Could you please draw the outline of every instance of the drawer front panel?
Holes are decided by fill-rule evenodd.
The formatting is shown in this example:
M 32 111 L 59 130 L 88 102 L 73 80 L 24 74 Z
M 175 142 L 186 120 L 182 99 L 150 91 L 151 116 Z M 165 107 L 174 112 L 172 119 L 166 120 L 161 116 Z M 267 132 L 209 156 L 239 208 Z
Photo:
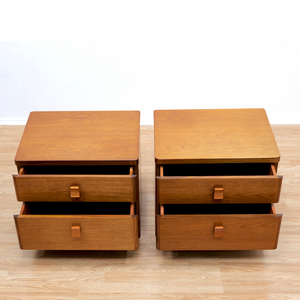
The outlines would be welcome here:
M 188 204 L 197 203 L 275 203 L 279 201 L 280 190 L 282 181 L 282 176 L 221 176 L 199 177 L 182 177 L 176 178 L 168 176 L 163 177 L 156 177 L 157 183 L 157 191 L 158 203 L 163 204 L 190 203 Z M 214 199 L 214 193 L 216 188 L 223 188 L 222 199 Z
M 263 215 L 171 215 L 157 216 L 157 249 L 162 250 L 248 250 L 271 249 L 276 249 L 277 245 L 282 215 L 269 215 L 265 214 Z
M 39 216 L 22 215 L 18 216 L 14 216 L 21 249 L 36 250 L 134 250 L 138 249 L 138 219 L 136 215 L 132 216 Z
M 14 182 L 17 198 L 17 200 L 22 202 L 47 201 L 62 201 L 66 202 L 70 201 L 107 202 L 136 202 L 136 186 L 137 176 L 135 175 L 127 176 L 107 175 L 13 175 Z

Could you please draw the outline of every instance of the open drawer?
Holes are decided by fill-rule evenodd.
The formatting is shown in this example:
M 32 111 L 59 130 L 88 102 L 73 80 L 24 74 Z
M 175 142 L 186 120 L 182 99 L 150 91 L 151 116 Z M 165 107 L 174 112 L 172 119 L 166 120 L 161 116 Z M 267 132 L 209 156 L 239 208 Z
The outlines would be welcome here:
M 138 218 L 135 214 L 135 203 L 112 203 L 94 202 L 90 203 L 86 202 L 71 203 L 43 202 L 25 202 L 21 209 L 20 215 L 14 217 L 20 245 L 20 249 L 41 250 L 134 250 L 138 249 Z
M 240 164 L 237 163 L 233 164 L 192 164 L 160 165 L 160 176 L 156 176 L 157 190 L 157 200 L 159 204 L 194 203 L 275 203 L 279 201 L 280 192 L 282 181 L 282 176 L 277 175 L 274 164 L 264 163 L 244 163 Z
M 108 202 L 136 202 L 136 196 L 137 175 L 135 174 L 135 167 L 123 165 L 103 165 L 99 166 L 28 166 L 20 168 L 19 174 L 13 176 L 16 193 L 18 201 L 24 202 L 45 201 L 62 201 L 66 202 L 75 201 L 87 201 L 91 202 L 95 201 Z
M 160 205 L 160 214 L 156 216 L 157 228 L 157 249 L 162 250 L 248 250 L 271 249 L 276 249 L 277 245 L 282 215 L 276 214 L 273 204 L 186 204 L 177 204 L 173 205 Z

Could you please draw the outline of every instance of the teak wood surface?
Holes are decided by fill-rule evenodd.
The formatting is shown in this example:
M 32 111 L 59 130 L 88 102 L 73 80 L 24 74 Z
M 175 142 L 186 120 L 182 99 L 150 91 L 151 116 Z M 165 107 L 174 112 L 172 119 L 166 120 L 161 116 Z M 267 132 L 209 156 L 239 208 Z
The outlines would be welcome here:
M 138 251 L 47 251 L 20 250 L 13 217 L 20 212 L 22 204 L 17 202 L 11 174 L 17 173 L 14 158 L 25 126 L 0 126 L 0 280 L 0 298 L 12 300 L 19 299 L 68 299 L 72 300 L 105 299 L 187 300 L 198 299 L 225 300 L 229 299 L 238 300 L 242 299 L 253 300 L 298 300 L 300 293 L 300 228 L 300 204 L 299 197 L 300 175 L 300 125 L 271 125 L 281 154 L 281 159 L 277 173 L 284 177 L 281 191 L 280 202 L 275 204 L 276 214 L 283 214 L 277 250 L 253 251 L 206 251 L 194 252 L 160 251 L 156 249 L 155 228 L 155 175 L 153 126 L 141 126 L 141 167 L 142 179 L 140 183 L 142 191 L 141 224 L 142 233 Z
M 83 250 L 87 249 L 94 250 L 134 250 L 138 249 L 138 219 L 136 215 L 132 216 L 128 215 L 114 216 L 109 215 L 107 216 L 92 215 L 86 216 L 52 216 L 44 216 L 20 215 L 14 218 L 20 240 L 20 246 L 22 249 L 37 250 L 41 249 L 58 250 Z M 72 235 L 72 228 L 75 224 L 79 224 L 82 231 L 80 238 L 74 238 Z
M 266 113 L 264 109 L 204 109 L 202 110 L 158 110 L 154 112 L 155 136 L 155 159 L 158 164 L 179 163 L 211 163 L 258 162 L 272 162 L 277 163 L 280 159 L 280 155 Z
M 277 243 L 282 215 L 189 215 L 177 215 L 169 216 L 165 215 L 157 217 L 158 225 L 158 249 L 165 250 L 237 250 L 250 250 L 273 249 L 277 248 Z M 213 230 L 215 224 L 224 225 L 224 238 L 215 238 Z
M 157 183 L 157 197 L 158 203 L 164 204 L 211 203 L 275 203 L 279 201 L 280 188 L 282 183 L 282 177 L 276 176 L 212 176 L 208 177 L 184 177 L 180 178 L 168 177 L 156 177 Z M 215 187 L 220 185 L 224 188 L 224 197 L 220 200 L 215 200 L 213 192 Z
M 139 157 L 140 111 L 115 111 L 111 112 L 107 111 L 82 112 L 78 111 L 68 112 L 51 112 L 32 112 L 29 117 L 15 158 L 16 164 L 20 166 L 32 164 L 58 164 L 62 162 L 65 164 L 109 164 L 116 162 L 119 164 L 136 164 Z
M 95 202 L 133 202 L 136 200 L 135 187 L 137 179 L 137 175 L 53 175 L 28 175 L 13 175 L 17 198 L 17 200 L 22 202 L 49 201 L 60 201 L 67 202 L 75 200 L 70 197 L 70 186 L 74 185 L 79 187 L 80 201 Z

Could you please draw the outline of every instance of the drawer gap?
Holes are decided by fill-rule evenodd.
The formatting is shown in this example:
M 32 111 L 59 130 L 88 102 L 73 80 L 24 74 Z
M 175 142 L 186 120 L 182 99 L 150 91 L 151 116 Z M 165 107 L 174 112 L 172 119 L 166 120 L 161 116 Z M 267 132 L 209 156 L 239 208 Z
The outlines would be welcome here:
M 237 163 L 233 164 L 227 163 L 229 164 L 172 164 L 163 166 L 163 176 L 250 176 L 273 175 L 277 175 L 273 164 L 267 163 Z
M 164 215 L 198 215 L 196 214 L 204 215 L 208 214 L 209 215 L 242 214 L 275 214 L 275 210 L 273 205 L 269 204 L 166 204 L 163 205 L 164 209 Z
M 71 166 L 65 165 L 67 166 L 27 166 L 20 169 L 19 175 L 25 174 L 30 175 L 41 175 L 45 174 L 52 175 L 133 175 L 133 167 L 124 165 L 118 166 L 120 165 L 103 165 L 95 166 L 93 165 Z
M 132 215 L 134 211 L 134 203 L 120 202 L 119 203 L 113 202 L 27 202 L 24 203 L 21 211 L 21 215 L 128 215 Z
M 20 214 L 23 215 L 29 215 L 30 213 L 29 207 L 25 204 L 27 203 L 23 203 L 21 209 Z

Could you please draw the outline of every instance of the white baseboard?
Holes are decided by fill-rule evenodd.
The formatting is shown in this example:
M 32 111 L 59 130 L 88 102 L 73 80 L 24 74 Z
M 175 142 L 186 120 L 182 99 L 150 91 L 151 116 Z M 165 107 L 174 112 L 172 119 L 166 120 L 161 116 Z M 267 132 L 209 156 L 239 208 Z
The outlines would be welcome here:
M 27 119 L 1 119 L 0 117 L 0 125 L 25 125 L 27 121 Z

